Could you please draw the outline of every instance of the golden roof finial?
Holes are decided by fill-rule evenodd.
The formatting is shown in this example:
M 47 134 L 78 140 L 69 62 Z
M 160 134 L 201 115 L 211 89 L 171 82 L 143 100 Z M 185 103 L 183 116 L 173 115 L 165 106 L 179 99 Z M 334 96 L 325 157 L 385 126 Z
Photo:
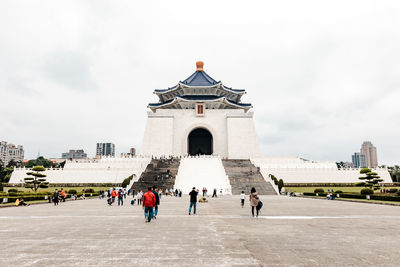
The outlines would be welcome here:
M 204 63 L 201 61 L 197 61 L 196 63 L 197 71 L 205 71 L 203 69 Z

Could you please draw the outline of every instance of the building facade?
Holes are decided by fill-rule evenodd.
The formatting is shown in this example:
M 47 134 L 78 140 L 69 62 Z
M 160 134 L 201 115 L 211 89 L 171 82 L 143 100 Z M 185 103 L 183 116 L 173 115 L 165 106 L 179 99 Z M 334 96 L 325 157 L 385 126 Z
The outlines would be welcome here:
M 369 141 L 364 141 L 361 147 L 360 153 L 364 155 L 365 155 L 366 166 L 369 168 L 374 168 L 378 167 L 377 151 L 375 146 Z
M 357 152 L 355 152 L 352 156 L 352 163 L 354 168 L 363 168 L 367 166 L 366 163 L 365 155 Z
M 199 61 L 196 65 L 197 69 L 193 74 L 183 81 L 168 89 L 155 90 L 154 93 L 159 97 L 159 102 L 149 104 L 150 111 L 148 113 L 141 154 L 151 156 L 219 155 L 224 158 L 245 159 L 256 156 L 261 156 L 253 119 L 252 105 L 241 101 L 241 97 L 246 93 L 244 89 L 234 89 L 226 86 L 210 77 L 203 69 L 203 62 Z
M 62 153 L 62 159 L 78 159 L 87 158 L 87 154 L 83 151 L 85 150 L 79 149 L 81 150 L 68 150 L 70 151 L 66 153 Z
M 115 156 L 115 145 L 112 143 L 97 143 L 96 146 L 96 155 L 97 157 L 106 156 Z
M 7 142 L 3 141 L 1 142 L 0 143 L 0 159 L 3 165 L 5 166 L 12 160 L 18 163 L 22 163 L 24 159 L 24 151 L 23 146 L 19 145 L 16 146 L 12 144 L 8 144 Z

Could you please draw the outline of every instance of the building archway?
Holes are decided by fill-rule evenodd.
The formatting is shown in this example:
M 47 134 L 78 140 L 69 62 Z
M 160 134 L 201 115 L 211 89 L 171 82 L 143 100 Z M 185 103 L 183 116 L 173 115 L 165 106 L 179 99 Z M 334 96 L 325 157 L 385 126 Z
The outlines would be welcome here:
M 188 138 L 188 154 L 191 155 L 212 155 L 213 151 L 213 137 L 211 133 L 207 129 L 203 128 L 196 128 L 189 133 Z

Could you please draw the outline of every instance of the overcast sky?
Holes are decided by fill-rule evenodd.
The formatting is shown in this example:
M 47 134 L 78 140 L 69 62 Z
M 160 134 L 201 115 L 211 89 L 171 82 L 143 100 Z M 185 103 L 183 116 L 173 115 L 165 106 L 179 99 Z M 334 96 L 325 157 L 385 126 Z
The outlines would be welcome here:
M 153 89 L 172 87 L 194 73 L 196 60 L 203 60 L 205 71 L 212 77 L 230 87 L 247 89 L 247 94 L 241 100 L 254 104 L 255 122 L 263 154 L 270 156 L 296 156 L 316 160 L 351 161 L 351 154 L 359 150 L 363 141 L 370 140 L 377 147 L 379 164 L 400 164 L 400 1 L 297 1 L 98 1 L 30 1 L 2 0 L 0 4 L 0 139 L 24 146 L 26 158 L 36 157 L 38 153 L 47 157 L 60 157 L 62 152 L 82 148 L 92 157 L 95 153 L 95 143 L 100 141 L 115 142 L 117 153 L 128 152 L 129 147 L 141 147 L 148 102 L 157 102 Z

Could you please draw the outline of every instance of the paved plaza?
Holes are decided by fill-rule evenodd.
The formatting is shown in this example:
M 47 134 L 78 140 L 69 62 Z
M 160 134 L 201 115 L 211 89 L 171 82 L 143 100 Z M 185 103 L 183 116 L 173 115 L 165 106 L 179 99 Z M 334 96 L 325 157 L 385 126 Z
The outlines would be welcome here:
M 261 198 L 264 204 L 261 216 L 257 219 L 251 217 L 248 202 L 244 208 L 239 208 L 239 196 L 229 196 L 212 199 L 207 203 L 198 203 L 198 216 L 187 215 L 188 197 L 177 198 L 164 196 L 161 200 L 160 213 L 156 221 L 145 224 L 141 207 L 128 205 L 121 207 L 107 205 L 105 200 L 96 199 L 63 203 L 57 207 L 47 204 L 16 208 L 0 208 L 0 266 L 89 266 L 186 265 L 190 266 L 241 265 L 252 266 L 273 265 L 398 265 L 400 258 L 400 207 L 313 199 L 266 196 Z

